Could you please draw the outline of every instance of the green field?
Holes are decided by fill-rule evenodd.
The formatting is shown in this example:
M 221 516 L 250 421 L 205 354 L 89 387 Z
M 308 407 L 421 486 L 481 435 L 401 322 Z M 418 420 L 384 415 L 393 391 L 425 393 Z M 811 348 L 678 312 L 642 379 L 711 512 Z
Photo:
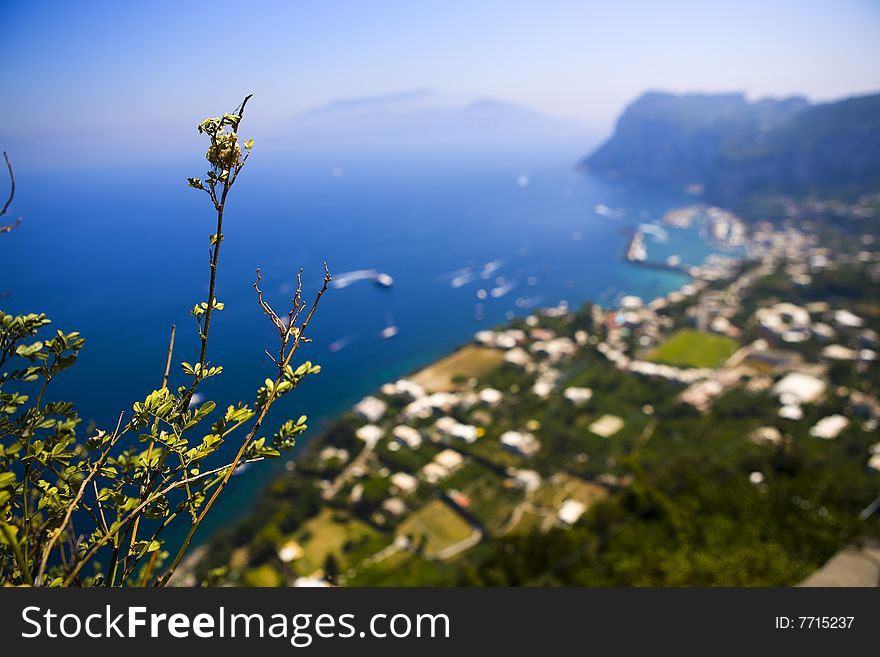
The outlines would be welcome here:
M 431 561 L 403 550 L 380 562 L 370 564 L 360 568 L 354 578 L 346 581 L 346 586 L 367 586 L 371 587 L 394 586 L 452 586 L 455 582 L 455 571 L 439 562 Z
M 333 509 L 325 508 L 316 516 L 305 523 L 293 537 L 302 547 L 304 552 L 303 557 L 295 563 L 297 571 L 307 576 L 322 567 L 327 556 L 332 553 L 344 563 L 348 563 L 347 544 L 360 544 L 365 549 L 360 552 L 372 553 L 382 548 L 387 542 L 380 533 L 365 523 L 355 518 L 341 520 L 336 518 Z
M 559 473 L 543 484 L 533 495 L 532 502 L 537 506 L 557 510 L 566 499 L 573 499 L 581 502 L 588 507 L 609 495 L 607 489 L 597 484 L 579 479 L 565 473 Z
M 505 487 L 503 477 L 483 466 L 476 463 L 469 463 L 443 482 L 442 487 L 446 490 L 456 488 L 470 498 L 469 512 L 477 518 L 487 532 L 493 534 L 503 527 L 509 518 L 514 508 L 524 497 L 520 489 Z
M 555 525 L 558 510 L 566 499 L 572 499 L 577 500 L 589 507 L 595 503 L 608 497 L 608 491 L 603 487 L 570 475 L 566 473 L 558 473 L 541 485 L 531 496 L 531 505 L 523 510 L 516 525 L 511 529 L 511 534 L 517 534 L 524 535 L 545 530 Z
M 432 557 L 442 550 L 466 539 L 472 532 L 471 526 L 460 516 L 439 499 L 431 502 L 404 520 L 398 528 L 396 534 L 408 536 L 412 540 L 425 542 L 425 556 Z
M 542 531 L 546 527 L 552 527 L 556 520 L 556 516 L 548 511 L 544 510 L 540 513 L 527 509 L 522 512 L 516 525 L 509 531 L 513 535 L 527 535 Z
M 448 391 L 455 389 L 455 380 L 459 378 L 480 377 L 497 368 L 502 364 L 504 355 L 502 351 L 475 345 L 469 345 L 434 363 L 412 376 L 412 380 L 425 388 L 429 392 Z
M 254 587 L 278 587 L 284 585 L 284 580 L 280 573 L 271 564 L 264 564 L 255 568 L 247 570 L 243 575 L 241 583 L 243 586 Z
M 733 338 L 714 334 L 704 333 L 690 329 L 681 329 L 673 334 L 666 342 L 655 349 L 649 355 L 649 361 L 683 367 L 715 368 L 719 366 L 736 351 L 739 345 Z

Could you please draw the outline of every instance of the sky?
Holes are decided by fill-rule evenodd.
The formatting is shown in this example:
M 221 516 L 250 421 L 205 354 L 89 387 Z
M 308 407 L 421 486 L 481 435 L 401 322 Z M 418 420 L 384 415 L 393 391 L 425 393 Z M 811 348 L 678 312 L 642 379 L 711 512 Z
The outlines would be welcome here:
M 617 0 L 613 2 L 432 0 L 243 2 L 158 1 L 144 2 L 0 0 L 0 75 L 6 96 L 0 112 L 0 147 L 18 150 L 18 158 L 61 157 L 133 159 L 171 153 L 193 124 L 183 119 L 231 110 L 246 91 L 256 94 L 248 116 L 258 132 L 269 133 L 297 114 L 338 99 L 422 89 L 494 98 L 520 103 L 553 116 L 572 118 L 600 134 L 608 133 L 625 104 L 647 89 L 675 91 L 741 91 L 752 97 L 804 94 L 817 101 L 880 90 L 880 2 L 855 0 L 833 2 L 753 0 L 702 2 Z

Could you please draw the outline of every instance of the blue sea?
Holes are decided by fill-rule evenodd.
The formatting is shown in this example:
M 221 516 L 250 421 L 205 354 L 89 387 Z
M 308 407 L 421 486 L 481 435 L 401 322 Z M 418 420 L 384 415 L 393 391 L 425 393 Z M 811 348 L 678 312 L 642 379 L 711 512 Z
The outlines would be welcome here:
M 297 359 L 320 363 L 324 370 L 275 406 L 266 427 L 268 436 L 282 419 L 308 414 L 310 428 L 302 440 L 313 438 L 345 409 L 382 384 L 425 365 L 470 339 L 474 332 L 564 300 L 574 307 L 588 300 L 611 305 L 619 294 L 636 294 L 650 300 L 687 282 L 681 274 L 636 267 L 622 260 L 629 232 L 640 224 L 657 221 L 669 208 L 693 202 L 681 193 L 599 180 L 575 169 L 576 152 L 550 149 L 546 152 L 330 157 L 254 153 L 228 202 L 218 278 L 218 297 L 226 306 L 213 322 L 208 359 L 224 367 L 223 375 L 205 383 L 202 390 L 222 408 L 238 400 L 252 402 L 254 391 L 274 370 L 263 349 L 275 350 L 277 334 L 259 308 L 252 286 L 257 266 L 263 269 L 263 289 L 276 310 L 286 310 L 296 272 L 302 266 L 307 297 L 319 289 L 324 259 L 335 274 L 373 268 L 394 277 L 394 286 L 384 289 L 365 279 L 326 293 L 309 333 L 315 341 L 302 347 Z M 205 162 L 195 157 L 184 161 L 73 170 L 18 171 L 15 213 L 26 219 L 14 233 L 0 237 L 0 291 L 8 294 L 0 303 L 6 312 L 46 312 L 59 329 L 80 331 L 88 340 L 79 362 L 50 388 L 52 398 L 74 400 L 83 417 L 111 430 L 118 415 L 161 384 L 171 323 L 177 326 L 172 385 L 185 382 L 177 363 L 198 360 L 197 326 L 187 310 L 207 296 L 209 237 L 216 227 L 208 197 L 185 186 L 185 176 L 203 176 Z M 201 536 L 245 513 L 277 464 L 253 467 L 235 477 Z M 695 230 L 668 229 L 668 240 L 647 236 L 649 257 L 662 259 L 674 253 L 693 265 L 713 251 Z M 400 329 L 393 339 L 382 339 L 379 332 L 391 322 Z

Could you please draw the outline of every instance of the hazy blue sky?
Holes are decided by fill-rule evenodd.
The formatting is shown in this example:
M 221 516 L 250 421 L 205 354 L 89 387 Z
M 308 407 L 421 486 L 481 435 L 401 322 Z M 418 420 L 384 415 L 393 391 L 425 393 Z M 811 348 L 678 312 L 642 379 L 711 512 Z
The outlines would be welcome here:
M 42 2 L 35 0 L 0 0 L 0 58 L 5 99 L 0 120 L 0 141 L 31 152 L 59 143 L 93 152 L 132 152 L 134 148 L 173 150 L 173 140 L 193 123 L 184 119 L 231 107 L 246 90 L 257 94 L 250 119 L 258 133 L 292 115 L 334 99 L 420 88 L 489 96 L 525 104 L 550 114 L 577 118 L 596 130 L 607 131 L 624 104 L 646 89 L 743 91 L 752 96 L 803 93 L 817 100 L 880 89 L 880 3 L 850 0 L 832 2 L 749 0 L 731 2 L 629 1 L 600 2 L 536 1 L 359 1 L 317 0 L 310 2 Z M 157 130 L 169 137 L 167 143 L 152 136 Z

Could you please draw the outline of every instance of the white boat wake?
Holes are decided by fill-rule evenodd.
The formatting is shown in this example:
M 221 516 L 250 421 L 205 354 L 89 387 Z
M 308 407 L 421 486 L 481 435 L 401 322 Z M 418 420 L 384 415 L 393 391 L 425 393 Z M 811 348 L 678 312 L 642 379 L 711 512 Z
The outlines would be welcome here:
M 640 224 L 639 229 L 642 233 L 651 235 L 657 242 L 664 243 L 668 242 L 669 238 L 669 233 L 661 227 L 653 224 L 642 223 L 644 224 Z
M 334 288 L 341 289 L 361 280 L 370 280 L 382 287 L 391 287 L 395 281 L 389 274 L 381 272 L 375 269 L 361 269 L 342 273 L 334 275 L 332 283 Z

